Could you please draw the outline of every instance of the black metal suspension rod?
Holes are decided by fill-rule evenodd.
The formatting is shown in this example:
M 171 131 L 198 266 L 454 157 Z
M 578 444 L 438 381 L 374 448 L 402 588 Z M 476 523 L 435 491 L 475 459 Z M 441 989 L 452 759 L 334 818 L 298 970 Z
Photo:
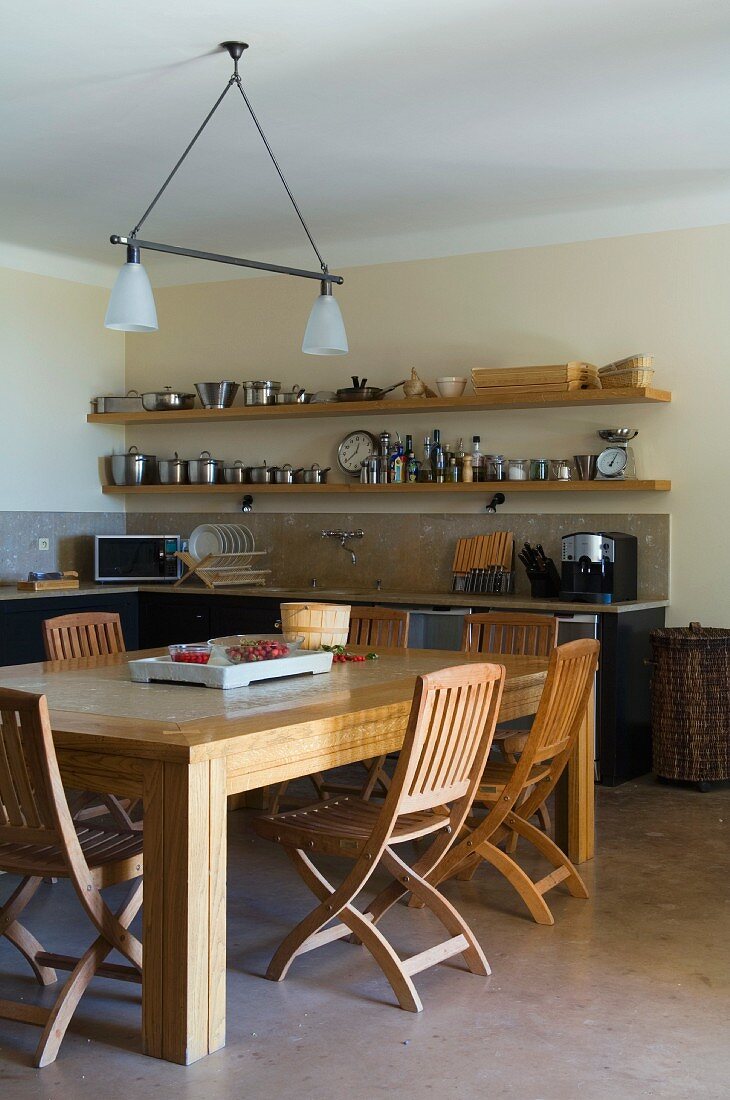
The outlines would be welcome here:
M 344 281 L 342 276 L 331 274 L 326 270 L 314 271 L 218 254 L 117 235 L 112 235 L 110 239 L 111 243 L 166 253 L 215 262 L 223 263 L 281 274 L 312 279 L 319 281 L 341 285 Z
M 222 102 L 227 93 L 236 81 L 235 75 L 229 81 L 182 154 L 158 191 L 129 235 L 134 238 L 181 166 Z

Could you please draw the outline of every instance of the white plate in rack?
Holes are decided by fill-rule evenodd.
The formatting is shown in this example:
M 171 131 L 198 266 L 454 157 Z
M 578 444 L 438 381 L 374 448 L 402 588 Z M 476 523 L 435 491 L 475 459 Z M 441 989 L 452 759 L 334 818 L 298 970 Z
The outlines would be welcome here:
M 189 551 L 192 556 L 199 561 L 206 556 L 210 554 L 218 555 L 222 552 L 220 535 L 213 524 L 205 524 L 196 527 L 190 535 L 189 544 Z
M 321 674 L 331 671 L 333 654 L 323 651 L 295 651 L 286 656 L 265 661 L 231 665 L 204 665 L 175 662 L 168 656 L 146 658 L 128 661 L 132 681 L 144 683 L 155 682 L 168 682 L 226 689 L 247 687 L 253 682 L 305 674 Z

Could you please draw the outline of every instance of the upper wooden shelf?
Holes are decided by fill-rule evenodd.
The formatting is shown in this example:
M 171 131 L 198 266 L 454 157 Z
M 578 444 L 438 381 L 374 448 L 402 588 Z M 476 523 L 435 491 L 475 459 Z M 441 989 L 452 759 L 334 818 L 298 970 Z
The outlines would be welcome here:
M 295 404 L 271 406 L 236 406 L 226 409 L 203 409 L 163 412 L 93 413 L 87 415 L 87 422 L 138 426 L 167 423 L 225 423 L 245 421 L 332 418 L 347 416 L 361 417 L 388 414 L 483 411 L 604 406 L 627 404 L 661 404 L 671 402 L 671 392 L 647 387 L 634 387 L 623 389 L 592 389 L 572 391 L 560 394 L 548 393 L 536 398 L 484 397 L 474 395 L 458 398 L 407 398 L 396 400 Z
M 515 492 L 573 492 L 583 493 L 588 492 L 667 491 L 671 489 L 670 480 L 636 479 L 606 481 L 504 481 L 454 484 L 412 483 L 404 485 L 374 485 L 357 482 L 343 483 L 278 485 L 274 484 L 245 484 L 241 485 L 219 484 L 150 485 L 128 486 L 104 485 L 101 490 L 106 494 L 121 495 L 166 494 L 171 495 L 244 495 L 301 493 L 310 495 L 379 493 L 392 495 L 416 493 L 448 494 L 455 493 L 480 493 L 486 496 L 498 490 L 508 494 Z

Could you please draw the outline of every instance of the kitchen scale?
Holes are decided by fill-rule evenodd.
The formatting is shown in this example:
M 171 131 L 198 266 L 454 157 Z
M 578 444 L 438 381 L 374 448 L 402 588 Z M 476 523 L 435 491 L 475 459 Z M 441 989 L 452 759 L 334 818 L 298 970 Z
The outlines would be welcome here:
M 628 428 L 613 428 L 598 430 L 599 437 L 610 445 L 598 454 L 596 462 L 596 480 L 628 480 L 637 478 L 635 456 L 632 448 L 627 444 L 638 435 L 638 429 Z

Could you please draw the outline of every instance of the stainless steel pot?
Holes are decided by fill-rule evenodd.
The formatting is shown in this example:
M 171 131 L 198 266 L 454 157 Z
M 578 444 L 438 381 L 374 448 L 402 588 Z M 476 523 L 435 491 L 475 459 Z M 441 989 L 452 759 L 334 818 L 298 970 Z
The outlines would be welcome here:
M 218 382 L 207 382 L 195 383 L 196 390 L 204 408 L 227 408 L 231 406 L 240 387 L 239 383 L 231 381 L 222 381 Z
M 188 473 L 190 483 L 197 484 L 213 484 L 217 482 L 219 478 L 219 474 L 222 464 L 220 460 L 212 458 L 209 451 L 202 451 L 198 459 L 194 459 L 188 460 Z
M 154 483 L 157 463 L 156 456 L 139 453 L 136 446 L 131 446 L 126 454 L 115 454 L 111 456 L 111 464 L 112 478 L 115 485 L 126 486 Z
M 274 482 L 277 467 L 268 467 L 265 463 L 263 466 L 253 467 L 249 468 L 249 481 L 254 484 L 269 484 Z
M 276 403 L 276 399 L 281 389 L 281 383 L 277 381 L 266 380 L 264 381 L 245 381 L 242 383 L 244 394 L 244 403 L 247 405 L 272 405 Z
M 325 484 L 327 481 L 327 475 L 331 468 L 321 468 L 316 462 L 310 467 L 295 471 L 295 482 L 307 484 Z
M 94 413 L 104 413 L 125 412 L 142 411 L 143 407 L 142 398 L 138 391 L 130 388 L 125 396 L 106 395 L 97 397 L 91 400 Z
M 184 484 L 188 482 L 188 461 L 179 459 L 177 451 L 172 459 L 163 459 L 158 461 L 158 479 L 161 484 Z
M 293 484 L 295 481 L 295 475 L 302 472 L 301 469 L 294 470 L 288 463 L 283 466 L 275 469 L 274 478 L 275 483 L 280 484 Z
M 223 466 L 223 479 L 225 483 L 232 484 L 244 484 L 248 482 L 249 470 L 239 459 L 231 466 Z
M 162 391 L 142 393 L 142 406 L 147 411 L 172 411 L 194 408 L 195 394 L 175 391 L 169 386 Z
M 275 401 L 276 404 L 284 404 L 305 403 L 307 394 L 300 386 L 294 386 L 291 391 L 283 391 L 276 394 Z

